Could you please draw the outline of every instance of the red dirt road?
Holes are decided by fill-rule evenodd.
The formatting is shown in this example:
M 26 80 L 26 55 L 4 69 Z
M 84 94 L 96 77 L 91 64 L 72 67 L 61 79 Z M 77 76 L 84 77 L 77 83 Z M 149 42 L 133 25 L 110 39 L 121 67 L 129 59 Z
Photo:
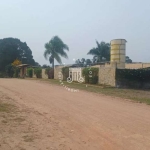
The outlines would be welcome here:
M 16 150 L 44 150 L 48 149 L 53 150 L 150 150 L 150 105 L 135 103 L 122 99 L 80 91 L 76 93 L 68 92 L 61 86 L 53 85 L 39 81 L 35 81 L 16 79 L 0 79 L 0 91 L 2 94 L 11 98 L 13 103 L 17 105 L 26 119 L 23 123 L 15 127 L 13 133 L 7 132 L 2 132 L 0 139 L 1 145 L 0 149 L 5 150 L 13 149 Z M 20 138 L 26 136 L 32 136 L 32 142 L 24 141 Z M 25 132 L 22 131 L 28 126 L 29 131 Z

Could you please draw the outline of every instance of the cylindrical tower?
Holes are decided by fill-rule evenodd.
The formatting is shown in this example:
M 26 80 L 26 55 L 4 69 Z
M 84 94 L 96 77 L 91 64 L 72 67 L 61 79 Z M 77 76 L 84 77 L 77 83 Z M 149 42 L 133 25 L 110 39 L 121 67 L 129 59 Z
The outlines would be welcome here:
M 112 64 L 116 63 L 116 67 L 122 69 L 126 68 L 125 67 L 125 63 L 126 51 L 126 42 L 128 42 L 124 39 L 115 39 L 111 41 L 111 62 Z

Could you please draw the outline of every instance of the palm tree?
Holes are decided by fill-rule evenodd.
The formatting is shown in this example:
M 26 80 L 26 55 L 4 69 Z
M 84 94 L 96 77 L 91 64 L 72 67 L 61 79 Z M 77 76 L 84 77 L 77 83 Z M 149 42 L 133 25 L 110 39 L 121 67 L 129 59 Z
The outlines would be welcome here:
M 44 53 L 44 57 L 47 59 L 49 56 L 49 61 L 51 65 L 52 63 L 52 67 L 54 70 L 54 59 L 56 59 L 56 61 L 60 64 L 62 64 L 61 57 L 68 58 L 67 53 L 64 51 L 67 50 L 69 51 L 69 47 L 65 44 L 63 42 L 58 36 L 54 36 L 49 42 L 45 44 L 45 49 L 46 49 Z
M 108 61 L 110 61 L 110 44 L 108 43 L 103 42 L 103 40 L 100 44 L 98 41 L 96 41 L 97 47 L 90 50 L 87 54 L 89 55 L 93 55 L 94 57 L 93 58 L 93 62 L 101 62 L 102 60 L 102 58 L 104 58 Z
M 82 58 L 81 61 L 82 64 L 86 63 L 85 62 L 85 58 Z
M 92 63 L 93 62 L 89 59 L 87 59 L 85 60 L 86 64 L 87 65 L 91 65 Z

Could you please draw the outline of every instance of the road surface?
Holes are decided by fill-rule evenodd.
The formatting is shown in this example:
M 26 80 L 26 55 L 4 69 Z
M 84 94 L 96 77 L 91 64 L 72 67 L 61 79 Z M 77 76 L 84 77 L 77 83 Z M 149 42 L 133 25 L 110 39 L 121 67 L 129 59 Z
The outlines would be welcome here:
M 135 103 L 128 100 L 82 91 L 76 92 L 69 92 L 61 86 L 57 85 L 52 85 L 48 83 L 35 80 L 11 79 L 0 79 L 0 91 L 3 97 L 9 97 L 13 103 L 17 106 L 26 120 L 19 125 L 14 126 L 14 128 L 11 128 L 11 124 L 5 127 L 10 128 L 8 133 L 6 128 L 4 132 L 0 131 L 1 135 L 0 138 L 1 144 L 0 149 L 2 148 L 6 150 L 12 149 L 17 150 L 44 150 L 48 149 L 53 150 L 150 150 L 150 106 L 145 104 Z M 23 138 L 30 137 L 29 139 L 24 141 Z

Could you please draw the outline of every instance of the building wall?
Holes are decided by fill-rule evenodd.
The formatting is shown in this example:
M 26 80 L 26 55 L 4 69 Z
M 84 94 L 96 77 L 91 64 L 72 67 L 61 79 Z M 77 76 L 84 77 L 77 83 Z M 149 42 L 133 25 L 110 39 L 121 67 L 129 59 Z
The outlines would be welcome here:
M 126 63 L 125 66 L 126 69 L 137 69 L 150 67 L 150 63 L 128 63 L 130 64 Z M 91 67 L 95 67 L 98 68 L 101 67 L 117 67 L 118 68 L 117 64 L 115 63 L 109 63 L 111 64 L 107 63 L 103 65 L 96 65 Z
M 44 79 L 48 79 L 48 75 L 45 74 L 45 69 L 42 69 L 42 78 Z M 36 78 L 36 75 L 34 73 L 34 68 L 33 70 L 33 78 Z
M 55 66 L 54 73 L 54 79 L 59 79 L 58 74 L 59 76 L 59 72 L 62 72 L 62 68 L 65 66 Z
M 116 82 L 115 78 L 116 68 L 114 67 L 100 67 L 99 70 L 99 82 L 98 80 L 99 84 L 109 85 L 115 87 L 116 86 Z
M 125 64 L 125 68 L 128 69 L 134 69 L 145 68 L 150 67 L 150 63 L 133 63 L 129 64 Z
M 48 75 L 45 74 L 45 69 L 42 69 L 42 78 L 44 79 L 48 79 Z
M 80 82 L 80 79 L 82 82 L 82 78 L 84 82 L 84 77 L 82 75 L 82 70 L 85 68 L 69 68 L 69 71 L 72 72 L 72 81 L 75 81 Z

